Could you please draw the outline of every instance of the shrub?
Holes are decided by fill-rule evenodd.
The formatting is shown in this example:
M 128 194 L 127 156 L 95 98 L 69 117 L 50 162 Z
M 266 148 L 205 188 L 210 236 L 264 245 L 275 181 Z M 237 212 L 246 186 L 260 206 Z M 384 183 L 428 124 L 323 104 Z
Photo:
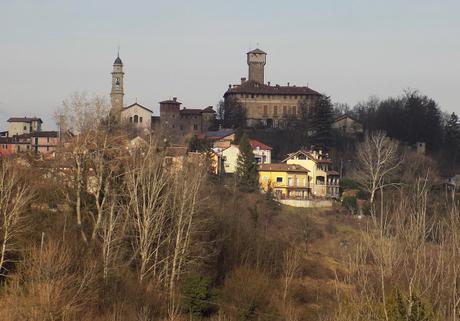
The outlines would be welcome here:
M 194 276 L 187 279 L 184 284 L 183 289 L 183 293 L 184 297 L 183 301 L 183 305 L 187 312 L 191 314 L 196 317 L 208 316 L 215 311 L 216 307 L 212 302 L 216 296 L 214 291 L 212 287 L 211 281 L 207 278 L 200 276 Z
M 355 213 L 357 210 L 357 198 L 354 196 L 347 196 L 342 199 L 342 206 L 344 207 L 352 213 Z

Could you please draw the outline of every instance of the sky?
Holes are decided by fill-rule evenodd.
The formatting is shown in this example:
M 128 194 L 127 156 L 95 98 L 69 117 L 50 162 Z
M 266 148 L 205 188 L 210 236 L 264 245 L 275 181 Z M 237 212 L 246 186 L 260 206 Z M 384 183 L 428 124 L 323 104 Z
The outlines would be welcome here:
M 186 0 L 113 1 L 99 0 L 0 0 L 0 130 L 7 126 L 6 120 L 13 116 L 37 116 L 43 118 L 45 130 L 55 128 L 53 115 L 65 99 L 76 92 L 85 92 L 89 95 L 109 96 L 112 65 L 119 47 L 125 73 L 125 105 L 136 101 L 158 113 L 158 101 L 176 97 L 188 108 L 201 108 L 217 104 L 230 84 L 239 83 L 241 77 L 247 77 L 246 52 L 257 47 L 268 53 L 264 80 L 276 84 L 307 85 L 317 91 L 330 95 L 333 101 L 353 105 L 374 95 L 383 98 L 400 95 L 405 89 L 416 89 L 436 100 L 444 111 L 460 113 L 458 93 L 460 86 L 460 0 L 334 0 L 286 0 L 282 1 L 238 0 Z

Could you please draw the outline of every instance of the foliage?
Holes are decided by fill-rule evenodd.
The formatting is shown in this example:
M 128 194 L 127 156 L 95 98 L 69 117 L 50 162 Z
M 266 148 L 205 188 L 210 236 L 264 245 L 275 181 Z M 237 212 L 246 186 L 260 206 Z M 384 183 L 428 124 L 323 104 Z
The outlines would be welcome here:
M 311 142 L 315 147 L 320 148 L 327 149 L 331 147 L 332 141 L 331 125 L 333 120 L 333 107 L 331 102 L 330 97 L 323 95 L 318 97 L 313 108 L 309 111 L 309 121 L 308 119 L 310 125 L 308 130 L 311 134 Z
M 340 187 L 342 191 L 343 191 L 351 189 L 359 189 L 360 186 L 359 183 L 354 180 L 350 178 L 345 177 L 340 180 Z
M 223 118 L 223 124 L 224 128 L 241 128 L 245 127 L 246 123 L 246 111 L 242 105 L 236 99 L 232 98 L 226 98 L 222 105 L 219 108 L 219 110 L 224 110 L 219 112 Z
M 183 300 L 183 304 L 186 311 L 196 317 L 201 317 L 208 316 L 215 311 L 216 307 L 213 303 L 216 298 L 216 294 L 214 290 L 210 279 L 202 276 L 195 276 L 187 278 L 184 283 L 182 291 L 184 299 Z
M 248 191 L 255 191 L 258 187 L 258 172 L 257 165 L 252 148 L 249 142 L 248 136 L 244 133 L 241 137 L 239 144 L 239 150 L 240 152 L 238 156 L 237 163 L 236 175 L 239 185 L 243 190 Z
M 388 306 L 389 314 L 389 319 L 392 321 L 430 321 L 434 320 L 431 310 L 417 295 L 418 294 L 413 293 L 409 296 L 403 295 L 399 289 L 396 289 L 392 297 L 390 298 Z
M 357 209 L 357 198 L 354 196 L 344 196 L 342 200 L 342 206 L 346 208 L 348 210 L 353 214 L 356 213 Z
M 195 135 L 190 139 L 189 144 L 189 150 L 191 151 L 206 152 L 210 150 L 212 145 L 211 146 L 211 142 L 208 139 L 204 138 L 205 139 L 200 139 Z

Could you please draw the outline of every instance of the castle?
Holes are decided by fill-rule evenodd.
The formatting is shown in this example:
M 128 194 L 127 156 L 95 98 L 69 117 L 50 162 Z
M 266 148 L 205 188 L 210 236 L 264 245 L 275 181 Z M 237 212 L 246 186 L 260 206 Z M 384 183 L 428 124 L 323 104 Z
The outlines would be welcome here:
M 241 83 L 237 85 L 230 85 L 224 95 L 225 103 L 239 103 L 246 110 L 246 121 L 248 126 L 284 127 L 289 119 L 298 119 L 303 112 L 307 111 L 314 106 L 317 99 L 321 94 L 307 86 L 298 86 L 287 84 L 287 86 L 265 84 L 264 73 L 267 54 L 258 48 L 247 53 L 247 63 L 249 68 L 248 75 L 248 79 L 241 77 Z
M 118 55 L 113 64 L 112 77 L 112 84 L 110 96 L 112 109 L 111 110 L 112 114 L 116 115 L 122 122 L 135 129 L 150 131 L 152 130 L 160 132 L 165 137 L 170 139 L 186 137 L 205 132 L 214 123 L 215 117 L 215 112 L 211 106 L 203 109 L 187 108 L 181 108 L 182 103 L 178 101 L 176 97 L 170 100 L 166 100 L 159 103 L 160 107 L 160 116 L 154 116 L 151 109 L 136 102 L 128 106 L 124 106 L 124 80 L 123 63 L 121 59 Z

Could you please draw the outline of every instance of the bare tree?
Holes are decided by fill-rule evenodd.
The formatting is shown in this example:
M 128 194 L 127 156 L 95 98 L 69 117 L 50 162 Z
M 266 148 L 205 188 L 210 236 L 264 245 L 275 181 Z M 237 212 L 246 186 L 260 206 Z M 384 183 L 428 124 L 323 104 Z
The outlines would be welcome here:
M 24 214 L 29 203 L 33 195 L 33 192 L 29 184 L 20 178 L 18 170 L 14 165 L 12 160 L 2 159 L 0 161 L 0 233 L 1 246 L 0 255 L 0 275 L 5 275 L 6 271 L 5 263 L 9 263 L 8 254 L 15 249 L 15 239 L 20 231 L 25 228 Z
M 297 273 L 299 269 L 301 261 L 301 254 L 299 248 L 289 248 L 284 251 L 283 257 L 283 297 L 283 301 L 286 305 L 287 296 L 293 280 Z
M 398 153 L 398 146 L 397 142 L 391 140 L 382 132 L 374 132 L 366 137 L 363 142 L 358 145 L 357 150 L 356 164 L 353 176 L 357 181 L 370 195 L 370 200 L 371 206 L 374 202 L 376 192 L 386 186 L 388 176 L 400 165 L 402 159 Z

